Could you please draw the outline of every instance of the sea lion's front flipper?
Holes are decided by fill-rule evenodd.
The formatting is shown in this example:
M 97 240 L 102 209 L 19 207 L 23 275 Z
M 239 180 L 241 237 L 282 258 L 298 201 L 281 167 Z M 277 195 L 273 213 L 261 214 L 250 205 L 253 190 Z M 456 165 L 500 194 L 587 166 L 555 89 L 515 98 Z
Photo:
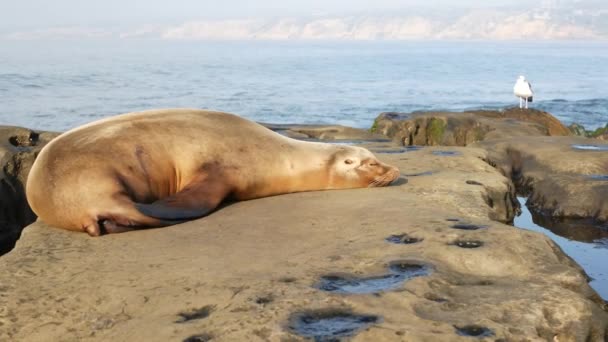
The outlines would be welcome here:
M 163 220 L 174 221 L 182 221 L 201 217 L 206 215 L 213 211 L 228 194 L 229 189 L 224 180 L 217 176 L 201 174 L 182 190 L 173 195 L 149 204 L 136 203 L 135 206 L 140 212 L 147 216 Z

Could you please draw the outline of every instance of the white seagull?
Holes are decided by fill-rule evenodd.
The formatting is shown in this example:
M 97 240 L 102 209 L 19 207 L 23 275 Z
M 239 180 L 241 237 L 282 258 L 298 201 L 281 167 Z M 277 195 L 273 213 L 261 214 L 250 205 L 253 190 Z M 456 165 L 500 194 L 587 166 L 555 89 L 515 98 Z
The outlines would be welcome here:
M 514 86 L 514 94 L 519 98 L 520 104 L 520 108 L 522 108 L 525 100 L 525 108 L 528 109 L 528 102 L 533 102 L 533 93 L 531 84 L 526 80 L 524 76 L 519 76 Z

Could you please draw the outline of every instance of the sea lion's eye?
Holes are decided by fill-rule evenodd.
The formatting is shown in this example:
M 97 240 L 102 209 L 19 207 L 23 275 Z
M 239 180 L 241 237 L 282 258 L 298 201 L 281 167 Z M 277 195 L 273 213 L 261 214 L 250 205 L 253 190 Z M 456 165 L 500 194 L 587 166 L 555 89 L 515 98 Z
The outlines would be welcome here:
M 354 161 L 350 159 L 346 159 L 344 162 L 346 163 L 344 164 L 352 164 L 353 162 Z
M 380 165 L 376 162 L 372 162 L 374 163 L 370 163 L 369 166 L 376 166 Z

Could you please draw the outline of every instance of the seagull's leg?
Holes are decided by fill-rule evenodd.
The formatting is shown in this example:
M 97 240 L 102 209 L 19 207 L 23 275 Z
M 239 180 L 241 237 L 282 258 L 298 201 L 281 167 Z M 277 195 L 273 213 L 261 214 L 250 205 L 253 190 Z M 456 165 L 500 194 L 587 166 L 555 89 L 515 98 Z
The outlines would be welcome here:
M 526 96 L 525 103 L 525 109 L 528 109 L 528 99 Z
M 522 109 L 523 107 L 523 100 L 520 96 L 519 101 L 519 108 Z

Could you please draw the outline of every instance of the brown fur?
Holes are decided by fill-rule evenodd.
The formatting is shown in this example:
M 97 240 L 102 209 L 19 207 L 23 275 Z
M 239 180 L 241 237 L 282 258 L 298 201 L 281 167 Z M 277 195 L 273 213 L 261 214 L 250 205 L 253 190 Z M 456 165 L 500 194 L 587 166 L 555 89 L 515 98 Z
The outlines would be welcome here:
M 92 236 L 100 235 L 104 230 L 109 233 L 128 231 L 137 228 L 166 226 L 206 215 L 227 197 L 243 200 L 291 192 L 376 186 L 386 186 L 400 175 L 396 168 L 379 162 L 370 152 L 362 148 L 299 141 L 287 138 L 248 120 L 226 113 L 187 109 L 169 109 L 126 114 L 95 122 L 64 133 L 44 147 L 33 166 L 27 184 L 27 200 L 39 218 L 51 225 L 71 230 L 88 232 Z

